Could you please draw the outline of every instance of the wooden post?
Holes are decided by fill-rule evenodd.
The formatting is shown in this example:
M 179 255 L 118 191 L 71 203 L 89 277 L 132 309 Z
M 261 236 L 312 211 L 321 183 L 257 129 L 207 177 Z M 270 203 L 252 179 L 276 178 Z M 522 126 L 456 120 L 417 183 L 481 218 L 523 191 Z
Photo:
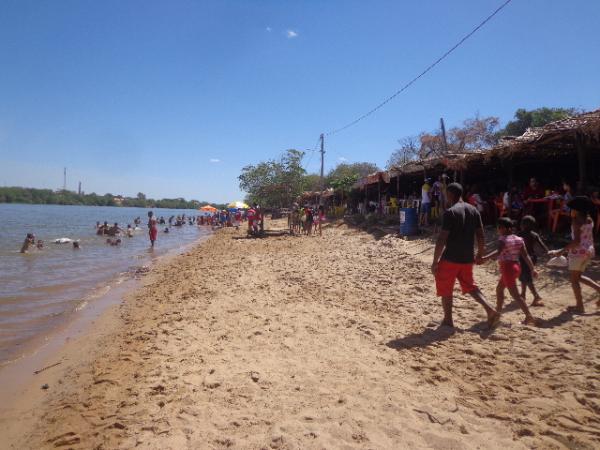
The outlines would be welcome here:
M 378 214 L 382 212 L 381 209 L 381 181 L 382 180 L 378 179 L 378 203 L 377 210 Z
M 577 188 L 580 193 L 583 193 L 587 187 L 586 164 L 586 147 L 584 142 L 578 132 L 576 135 L 576 141 L 578 162 L 579 172 L 579 178 Z
M 514 165 L 512 161 L 508 161 L 507 163 L 508 181 L 508 186 L 506 187 L 509 187 L 513 185 L 514 175 Z

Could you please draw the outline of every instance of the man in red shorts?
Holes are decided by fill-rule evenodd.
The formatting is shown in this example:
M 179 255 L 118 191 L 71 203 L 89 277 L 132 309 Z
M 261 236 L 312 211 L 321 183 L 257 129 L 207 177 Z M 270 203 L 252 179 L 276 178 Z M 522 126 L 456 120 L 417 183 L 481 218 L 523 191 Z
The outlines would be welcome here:
M 462 200 L 463 188 L 459 183 L 451 183 L 447 188 L 447 201 L 449 208 L 444 212 L 441 230 L 437 240 L 431 269 L 436 281 L 437 295 L 442 297 L 442 302 L 444 313 L 443 326 L 453 327 L 452 311 L 453 303 L 453 290 L 456 279 L 458 280 L 463 294 L 469 294 L 485 308 L 489 327 L 493 327 L 498 321 L 500 316 L 487 302 L 485 298 L 473 280 L 473 266 L 476 260 L 480 264 L 484 250 L 484 238 L 482 221 L 478 209 Z M 477 256 L 474 255 L 475 237 L 477 241 Z

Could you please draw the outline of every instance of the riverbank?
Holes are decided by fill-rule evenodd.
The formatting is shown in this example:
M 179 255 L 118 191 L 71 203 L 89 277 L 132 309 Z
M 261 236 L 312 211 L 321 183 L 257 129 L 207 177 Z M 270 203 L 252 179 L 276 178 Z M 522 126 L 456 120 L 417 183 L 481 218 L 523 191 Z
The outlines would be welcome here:
M 161 232 L 156 247 L 150 248 L 146 227 L 133 227 L 132 237 L 121 236 L 121 245 L 107 245 L 107 236 L 97 235 L 95 222 L 119 223 L 123 230 L 138 217 L 147 217 L 147 210 L 134 208 L 41 205 L 0 205 L 0 214 L 4 219 L 4 230 L 0 235 L 0 368 L 27 354 L 56 329 L 62 327 L 97 298 L 141 267 L 151 264 L 170 252 L 177 252 L 210 233 L 210 228 L 191 225 L 171 228 L 170 233 Z M 19 251 L 26 233 L 31 233 L 44 244 L 25 253 Z M 168 210 L 166 218 L 182 214 L 181 210 Z M 75 249 L 69 240 L 78 241 L 79 247 Z M 66 244 L 55 243 L 64 240 Z
M 564 277 L 544 271 L 538 283 L 548 306 L 535 313 L 546 321 L 541 329 L 520 326 L 521 312 L 509 310 L 497 331 L 488 334 L 480 306 L 459 296 L 456 302 L 456 333 L 437 328 L 441 314 L 429 269 L 433 243 L 427 239 L 409 241 L 388 237 L 382 239 L 342 226 L 329 226 L 322 237 L 276 237 L 246 240 L 243 230 L 224 229 L 203 244 L 152 270 L 139 290 L 99 319 L 88 335 L 67 344 L 60 354 L 62 364 L 40 373 L 15 410 L 2 412 L 1 442 L 13 448 L 306 448 L 593 448 L 600 444 L 599 394 L 600 316 L 591 302 L 586 315 L 572 316 L 561 312 L 573 299 Z M 476 269 L 476 279 L 490 299 L 497 279 L 493 264 Z M 47 382 L 49 390 L 38 388 Z

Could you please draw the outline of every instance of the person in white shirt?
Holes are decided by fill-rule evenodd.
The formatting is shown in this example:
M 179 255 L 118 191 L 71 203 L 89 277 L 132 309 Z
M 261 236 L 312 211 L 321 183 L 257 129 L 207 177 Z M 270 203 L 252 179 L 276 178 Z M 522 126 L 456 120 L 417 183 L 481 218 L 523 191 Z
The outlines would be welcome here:
M 430 195 L 431 189 L 430 180 L 426 178 L 424 184 L 422 185 L 421 202 L 420 217 L 419 224 L 422 226 L 429 226 L 429 216 L 431 208 L 431 200 Z

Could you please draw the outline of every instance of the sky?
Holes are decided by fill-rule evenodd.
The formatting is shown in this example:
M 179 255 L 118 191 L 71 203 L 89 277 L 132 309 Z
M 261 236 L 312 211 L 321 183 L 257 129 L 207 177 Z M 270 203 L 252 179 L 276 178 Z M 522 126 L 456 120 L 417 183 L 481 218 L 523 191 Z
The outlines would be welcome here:
M 288 148 L 308 150 L 305 162 L 308 172 L 319 172 L 320 157 L 313 151 L 320 133 L 341 127 L 380 103 L 449 49 L 505 0 L 339 1 L 226 0 L 204 1 L 63 0 L 57 1 L 3 0 L 0 4 L 0 185 L 60 188 L 63 182 L 63 167 L 67 167 L 67 187 L 75 191 L 80 180 L 86 192 L 134 195 L 141 191 L 151 198 L 176 197 L 221 202 L 242 198 L 237 179 L 243 166 L 278 157 Z M 600 108 L 600 36 L 598 32 L 599 0 L 515 0 L 439 65 L 380 110 L 351 128 L 325 139 L 326 171 L 340 162 L 370 161 L 383 167 L 401 138 L 436 129 L 442 116 L 449 128 L 472 116 L 497 116 L 506 124 L 517 108 L 574 107 L 589 110 Z

